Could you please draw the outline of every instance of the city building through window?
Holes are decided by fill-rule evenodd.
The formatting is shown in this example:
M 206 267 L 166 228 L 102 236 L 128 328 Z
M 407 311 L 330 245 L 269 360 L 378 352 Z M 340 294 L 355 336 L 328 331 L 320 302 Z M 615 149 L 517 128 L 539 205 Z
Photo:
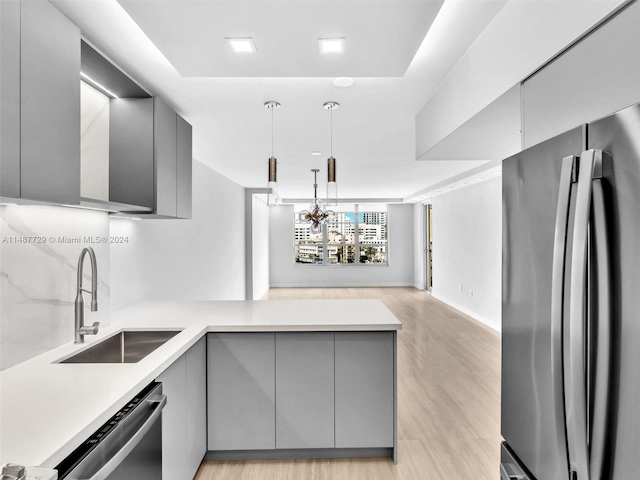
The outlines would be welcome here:
M 379 265 L 388 263 L 388 244 L 387 237 L 388 231 L 387 212 L 378 207 L 375 211 L 370 210 L 365 206 L 356 205 L 347 211 L 336 211 L 335 215 L 324 225 L 321 234 L 312 234 L 309 229 L 309 224 L 299 220 L 299 208 L 294 212 L 294 260 L 296 264 L 313 265 Z

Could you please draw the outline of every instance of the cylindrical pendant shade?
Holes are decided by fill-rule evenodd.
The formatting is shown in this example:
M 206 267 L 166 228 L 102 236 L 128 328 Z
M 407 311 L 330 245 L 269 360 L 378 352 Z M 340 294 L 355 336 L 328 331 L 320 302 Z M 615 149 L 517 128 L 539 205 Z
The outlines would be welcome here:
M 268 183 L 276 183 L 277 181 L 277 159 L 274 157 L 270 157 L 269 160 Z
M 327 179 L 328 183 L 335 183 L 336 181 L 336 159 L 332 156 L 328 158 L 327 169 L 328 175 Z

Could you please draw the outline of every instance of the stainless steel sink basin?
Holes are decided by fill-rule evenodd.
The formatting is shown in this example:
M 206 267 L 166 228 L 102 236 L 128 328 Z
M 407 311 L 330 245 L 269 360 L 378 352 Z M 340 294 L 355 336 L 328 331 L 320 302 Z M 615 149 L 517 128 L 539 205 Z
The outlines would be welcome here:
M 145 357 L 173 337 L 179 333 L 179 331 L 123 331 L 98 343 L 91 347 L 60 362 L 61 363 L 136 363 Z

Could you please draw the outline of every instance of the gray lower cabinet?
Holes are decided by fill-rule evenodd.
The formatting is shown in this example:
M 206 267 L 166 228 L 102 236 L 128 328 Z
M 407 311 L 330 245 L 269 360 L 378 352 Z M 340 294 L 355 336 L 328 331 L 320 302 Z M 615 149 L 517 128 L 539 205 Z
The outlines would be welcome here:
M 167 402 L 162 413 L 162 428 L 163 480 L 178 480 L 184 477 L 186 453 L 186 426 L 185 422 L 186 412 L 186 377 L 185 356 L 181 356 L 156 379 L 163 384 L 163 394 L 167 396 Z
M 162 415 L 162 424 L 163 480 L 183 480 L 193 478 L 206 452 L 206 350 L 205 339 L 203 338 L 178 359 L 156 379 L 163 384 L 163 394 L 167 396 L 167 402 Z
M 334 448 L 334 334 L 322 332 L 296 333 L 276 333 L 276 449 L 323 448 Z
M 1 132 L 2 156 L 0 160 L 2 177 L 1 195 L 62 204 L 80 204 L 80 30 L 46 0 L 32 0 L 26 1 L 2 0 L 2 128 Z
M 187 353 L 186 358 L 186 435 L 186 461 L 185 478 L 192 478 L 195 474 L 207 451 L 207 424 L 206 420 L 207 404 L 206 344 L 206 338 L 202 337 Z
M 335 444 L 336 448 L 394 447 L 395 436 L 394 431 L 395 371 L 394 363 L 395 359 L 394 332 L 341 332 L 335 334 L 335 394 L 336 400 L 335 423 Z
M 208 450 L 248 450 L 275 449 L 275 333 L 210 333 L 208 337 L 207 371 L 208 379 Z

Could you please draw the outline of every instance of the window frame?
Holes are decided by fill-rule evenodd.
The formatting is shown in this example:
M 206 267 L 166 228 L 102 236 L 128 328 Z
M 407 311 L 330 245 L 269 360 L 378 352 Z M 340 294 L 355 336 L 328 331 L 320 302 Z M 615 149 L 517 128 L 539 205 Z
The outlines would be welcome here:
M 306 268 L 312 265 L 318 267 L 336 267 L 340 268 L 363 267 L 367 268 L 376 267 L 390 267 L 389 216 L 388 205 L 386 210 L 374 209 L 361 211 L 361 204 L 355 204 L 353 210 L 338 213 L 351 213 L 355 216 L 353 221 L 354 229 L 354 240 L 353 244 L 349 243 L 348 245 L 354 245 L 354 263 L 327 263 L 329 247 L 328 236 L 328 232 L 325 224 L 322 229 L 322 246 L 323 252 L 322 259 L 322 263 L 308 262 L 296 262 L 297 256 L 296 250 L 299 245 L 295 232 L 299 211 L 294 207 L 293 238 L 293 256 L 292 260 L 295 267 Z M 386 235 L 385 239 L 386 251 L 386 262 L 382 263 L 360 263 L 360 226 L 359 215 L 365 213 L 385 213 Z M 370 245 L 367 242 L 363 245 Z

